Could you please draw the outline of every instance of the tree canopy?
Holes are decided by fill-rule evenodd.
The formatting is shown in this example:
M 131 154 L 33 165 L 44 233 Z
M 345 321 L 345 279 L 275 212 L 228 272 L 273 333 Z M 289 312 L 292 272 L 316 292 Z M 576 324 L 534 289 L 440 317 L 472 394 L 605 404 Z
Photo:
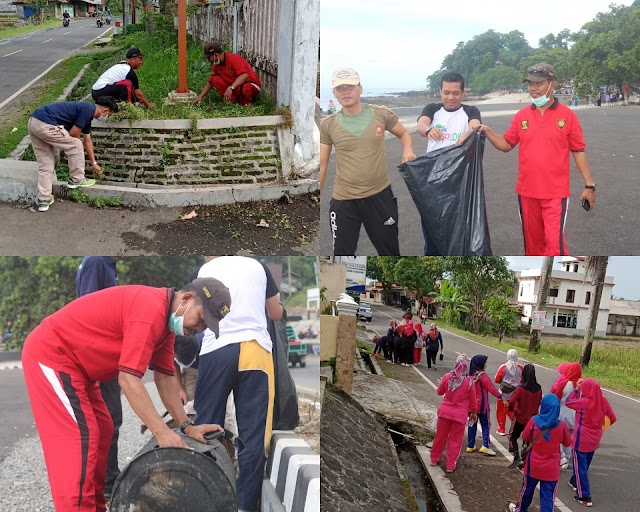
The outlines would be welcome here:
M 435 91 L 439 89 L 441 77 L 448 72 L 458 72 L 466 79 L 465 86 L 479 92 L 486 92 L 503 88 L 515 88 L 520 86 L 528 66 L 543 61 L 554 66 L 559 81 L 573 82 L 581 93 L 595 94 L 601 85 L 617 85 L 621 90 L 625 84 L 634 87 L 640 86 L 640 0 L 636 0 L 631 6 L 619 6 L 611 4 L 608 12 L 600 12 L 577 32 L 564 29 L 556 34 L 550 33 L 539 39 L 537 48 L 532 48 L 520 31 L 514 30 L 505 34 L 490 30 L 475 36 L 467 42 L 461 42 L 444 58 L 440 69 L 427 77 L 428 89 Z

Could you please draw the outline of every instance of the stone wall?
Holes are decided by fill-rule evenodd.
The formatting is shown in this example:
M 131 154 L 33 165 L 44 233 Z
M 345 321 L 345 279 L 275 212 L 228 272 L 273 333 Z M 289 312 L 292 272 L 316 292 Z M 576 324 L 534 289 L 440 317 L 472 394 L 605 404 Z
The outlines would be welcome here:
M 286 149 L 280 147 L 287 131 L 281 126 L 283 121 L 279 115 L 249 118 L 213 119 L 163 121 L 93 122 L 92 135 L 97 162 L 101 163 L 108 162 L 103 168 L 105 180 L 115 183 L 129 183 L 139 185 L 197 185 L 257 184 L 277 181 L 287 177 L 290 170 Z

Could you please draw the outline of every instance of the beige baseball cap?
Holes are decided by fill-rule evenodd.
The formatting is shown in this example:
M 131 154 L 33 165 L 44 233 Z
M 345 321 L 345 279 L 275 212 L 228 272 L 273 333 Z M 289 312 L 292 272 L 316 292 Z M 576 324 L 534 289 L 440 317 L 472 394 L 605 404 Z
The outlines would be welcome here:
M 358 73 L 354 69 L 350 68 L 339 68 L 335 70 L 332 76 L 332 88 L 342 85 L 356 85 L 360 84 L 360 78 Z

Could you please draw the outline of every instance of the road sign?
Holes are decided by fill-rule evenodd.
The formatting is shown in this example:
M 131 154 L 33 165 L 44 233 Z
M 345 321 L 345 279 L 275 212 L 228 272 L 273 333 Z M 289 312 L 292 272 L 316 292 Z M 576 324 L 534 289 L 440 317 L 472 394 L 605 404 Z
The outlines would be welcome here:
M 535 311 L 533 316 L 531 330 L 537 330 L 542 331 L 544 328 L 547 311 Z

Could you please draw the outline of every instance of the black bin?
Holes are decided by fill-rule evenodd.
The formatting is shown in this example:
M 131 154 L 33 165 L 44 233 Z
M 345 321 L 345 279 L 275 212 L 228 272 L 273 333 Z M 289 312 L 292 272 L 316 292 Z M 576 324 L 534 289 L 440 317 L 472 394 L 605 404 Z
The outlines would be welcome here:
M 177 432 L 193 450 L 182 448 L 159 448 L 155 438 L 151 439 L 121 473 L 114 484 L 110 508 L 110 512 L 237 512 L 235 485 L 235 469 L 227 450 L 218 440 L 211 440 L 207 446 Z

